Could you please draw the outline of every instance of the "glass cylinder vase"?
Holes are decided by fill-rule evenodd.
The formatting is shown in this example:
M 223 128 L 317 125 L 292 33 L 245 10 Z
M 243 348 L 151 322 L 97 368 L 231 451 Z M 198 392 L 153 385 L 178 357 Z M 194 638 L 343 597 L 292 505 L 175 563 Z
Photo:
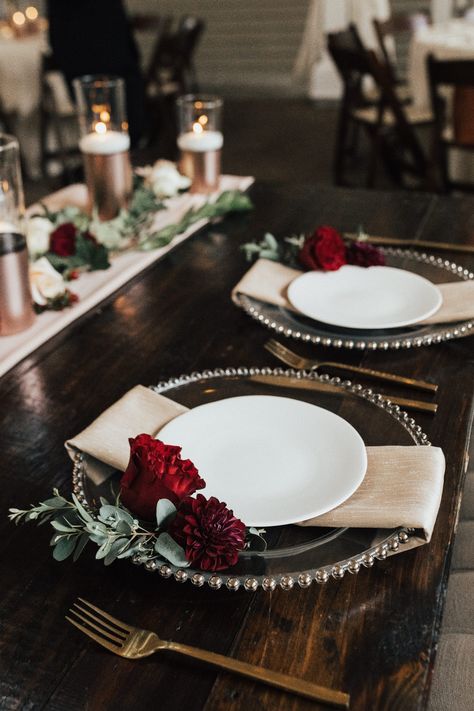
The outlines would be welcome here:
M 79 146 L 83 156 L 85 174 L 89 199 L 89 209 L 96 212 L 101 220 L 113 219 L 121 209 L 127 206 L 132 192 L 132 172 L 129 153 L 130 143 L 125 108 L 125 85 L 123 79 L 116 77 L 84 76 L 73 80 L 79 115 L 80 137 Z
M 222 99 L 216 96 L 185 95 L 177 99 L 178 115 L 178 136 L 177 143 L 180 150 L 180 171 L 191 179 L 191 192 L 200 193 L 210 193 L 218 190 L 219 186 L 221 170 L 221 155 L 223 143 L 223 135 L 221 129 Z
M 29 282 L 29 267 L 27 246 L 24 234 L 24 197 L 20 165 L 19 144 L 15 137 L 0 133 L 0 336 L 12 335 L 31 326 L 35 318 Z

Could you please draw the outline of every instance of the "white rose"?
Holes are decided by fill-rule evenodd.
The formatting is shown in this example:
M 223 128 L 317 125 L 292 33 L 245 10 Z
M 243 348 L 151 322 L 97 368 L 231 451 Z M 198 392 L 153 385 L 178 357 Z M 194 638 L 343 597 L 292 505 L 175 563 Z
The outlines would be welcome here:
M 29 273 L 31 290 L 34 302 L 42 306 L 46 305 L 48 299 L 52 299 L 64 293 L 66 289 L 66 285 L 61 274 L 55 269 L 46 257 L 42 257 L 30 265 Z
M 172 197 L 177 195 L 179 191 L 188 188 L 191 183 L 189 178 L 179 173 L 175 163 L 165 160 L 157 160 L 153 166 L 146 169 L 145 178 L 147 184 L 155 193 L 159 198 Z
M 26 226 L 26 236 L 29 253 L 33 257 L 37 257 L 46 253 L 49 248 L 49 241 L 50 235 L 53 230 L 54 226 L 50 220 L 43 217 L 38 216 L 28 219 Z

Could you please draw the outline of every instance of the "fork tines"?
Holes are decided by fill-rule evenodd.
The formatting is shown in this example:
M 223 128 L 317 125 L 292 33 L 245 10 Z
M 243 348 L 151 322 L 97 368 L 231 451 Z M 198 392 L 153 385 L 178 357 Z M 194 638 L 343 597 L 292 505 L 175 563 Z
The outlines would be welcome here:
M 72 617 L 66 616 L 66 619 L 77 628 L 100 644 L 115 652 L 123 646 L 133 628 L 98 608 L 82 598 L 78 598 L 78 601 L 74 602 L 69 611 Z

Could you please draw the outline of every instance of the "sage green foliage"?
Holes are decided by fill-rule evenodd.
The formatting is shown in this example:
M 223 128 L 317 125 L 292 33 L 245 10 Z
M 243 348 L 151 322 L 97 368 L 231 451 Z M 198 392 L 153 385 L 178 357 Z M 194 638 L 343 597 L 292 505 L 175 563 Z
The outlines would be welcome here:
M 9 512 L 9 519 L 15 523 L 30 521 L 35 521 L 40 525 L 48 521 L 55 531 L 49 544 L 53 547 L 53 557 L 60 562 L 72 555 L 75 562 L 89 541 L 97 545 L 96 558 L 103 560 L 105 565 L 109 565 L 117 559 L 123 559 L 137 554 L 142 561 L 155 560 L 159 563 L 167 562 L 182 567 L 190 566 L 183 549 L 167 534 L 161 532 L 161 528 L 167 525 L 176 512 L 176 507 L 170 501 L 161 500 L 157 509 L 157 524 L 155 528 L 146 528 L 127 510 L 118 501 L 113 505 L 103 498 L 100 499 L 101 505 L 97 512 L 87 510 L 73 492 L 71 501 L 64 499 L 55 488 L 54 497 L 26 510 L 11 508 Z
M 287 237 L 280 241 L 272 234 L 267 232 L 259 242 L 251 242 L 243 244 L 241 248 L 244 252 L 247 260 L 250 261 L 262 258 L 283 263 L 294 267 L 298 266 L 298 262 L 297 258 L 305 240 L 304 234 Z
M 247 211 L 253 208 L 252 200 L 246 194 L 236 190 L 223 192 L 216 200 L 207 202 L 200 207 L 192 208 L 186 212 L 181 221 L 176 224 L 169 225 L 158 231 L 151 234 L 144 234 L 139 240 L 139 248 L 146 251 L 165 246 L 171 242 L 173 238 L 187 230 L 190 226 L 203 219 L 210 220 L 234 212 L 242 212 Z

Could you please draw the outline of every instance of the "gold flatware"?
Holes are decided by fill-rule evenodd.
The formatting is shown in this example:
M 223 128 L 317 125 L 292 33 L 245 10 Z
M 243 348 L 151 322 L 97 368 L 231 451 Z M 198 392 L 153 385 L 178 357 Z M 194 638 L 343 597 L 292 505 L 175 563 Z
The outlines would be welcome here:
M 340 389 L 333 385 L 315 380 L 303 379 L 284 376 L 260 375 L 251 375 L 248 380 L 262 384 L 278 387 L 282 387 L 309 390 L 332 393 L 341 393 Z M 437 403 L 430 403 L 422 401 L 382 394 L 382 396 L 393 404 L 398 405 L 406 409 L 434 414 L 437 412 L 438 407 Z
M 316 685 L 301 679 L 282 674 L 215 653 L 175 642 L 161 640 L 154 632 L 131 626 L 114 617 L 82 598 L 78 598 L 69 611 L 72 617 L 66 616 L 67 620 L 82 632 L 110 651 L 122 657 L 136 659 L 148 656 L 158 651 L 169 651 L 185 655 L 212 665 L 244 676 L 295 694 L 339 708 L 349 708 L 350 698 L 348 694 Z
M 291 367 L 298 369 L 316 370 L 322 367 L 334 368 L 356 373 L 377 379 L 404 385 L 413 388 L 431 392 L 437 392 L 438 385 L 422 380 L 407 377 L 363 367 L 330 361 L 323 361 L 305 358 L 298 355 L 274 339 L 270 339 L 264 347 L 277 358 Z
M 348 239 L 366 242 L 375 245 L 381 245 L 407 247 L 411 246 L 426 249 L 430 249 L 444 251 L 473 254 L 474 252 L 474 245 L 465 245 L 453 243 L 437 242 L 425 240 L 411 239 L 406 239 L 378 236 L 366 235 L 364 234 L 360 235 L 352 233 L 345 233 L 344 237 Z

